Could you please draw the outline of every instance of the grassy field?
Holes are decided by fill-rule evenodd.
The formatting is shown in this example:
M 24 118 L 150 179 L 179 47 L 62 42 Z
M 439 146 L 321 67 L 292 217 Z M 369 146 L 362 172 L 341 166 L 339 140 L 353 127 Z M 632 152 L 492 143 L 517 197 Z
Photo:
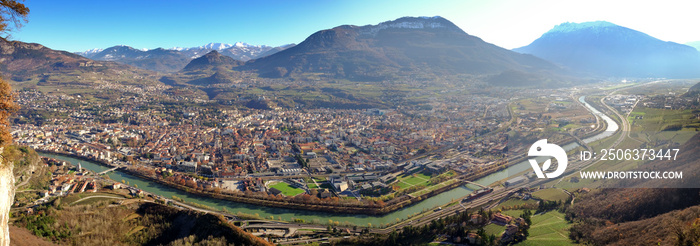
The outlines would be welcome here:
M 63 198 L 62 202 L 66 204 L 77 205 L 82 205 L 91 203 L 104 200 L 109 200 L 114 199 L 125 198 L 125 197 L 117 194 L 100 192 L 94 193 L 78 193 L 69 195 Z M 97 197 L 76 202 L 83 198 L 88 198 L 94 196 L 99 196 Z M 103 196 L 115 197 L 113 198 L 108 198 Z
M 643 108 L 639 108 L 630 114 L 628 118 L 632 127 L 632 133 L 630 136 L 643 141 L 649 142 L 656 141 L 671 140 L 678 143 L 684 143 L 695 133 L 696 129 L 700 128 L 700 120 L 694 117 L 699 112 L 691 110 L 675 110 L 665 109 Z M 675 125 L 679 125 L 683 127 L 677 130 L 665 131 Z M 640 116 L 642 119 L 635 119 Z
M 423 185 L 427 186 L 429 185 L 429 181 L 431 177 L 421 172 L 419 173 L 412 174 L 406 175 L 404 175 L 397 177 L 397 181 L 392 185 L 398 185 L 401 190 L 414 186 L 419 185 Z
M 507 209 L 505 210 L 510 209 L 514 206 L 521 206 L 527 204 L 535 204 L 538 202 L 535 200 L 530 199 L 528 200 L 524 200 L 516 198 L 512 198 L 508 200 L 507 201 L 500 204 L 496 207 L 503 209 L 501 210 Z M 518 211 L 517 215 L 520 216 L 518 215 L 522 212 Z
M 512 217 L 515 218 L 520 217 L 521 214 L 523 214 L 523 210 L 505 210 L 507 211 L 502 211 L 501 213 Z M 534 212 L 534 210 L 529 210 L 532 212 Z
M 500 235 L 504 232 L 505 228 L 505 226 L 502 226 L 494 224 L 490 224 L 484 227 L 486 234 L 486 235 L 490 235 L 492 234 L 496 236 L 496 237 L 500 237 Z
M 592 179 L 579 179 L 578 182 L 571 182 L 571 177 L 576 177 L 580 176 L 578 174 L 574 174 L 574 175 L 568 177 L 564 179 L 564 181 L 558 183 L 555 187 L 570 190 L 574 190 L 579 188 L 588 187 L 596 187 L 600 185 L 599 183 L 593 182 L 596 180 Z M 594 167 L 586 170 L 598 170 Z M 548 183 L 548 185 L 552 185 L 556 182 L 550 182 L 552 183 Z M 595 166 L 600 166 L 600 164 L 599 164 Z
M 270 186 L 271 188 L 275 188 L 281 191 L 283 195 L 290 197 L 298 195 L 305 192 L 303 189 L 296 188 L 285 182 L 280 182 L 278 183 Z
M 310 189 L 317 189 L 320 187 L 317 185 L 316 184 L 322 182 L 313 178 L 308 178 L 306 179 L 305 179 L 307 186 Z M 312 179 L 316 180 L 316 183 L 312 180 Z
M 546 200 L 553 201 L 557 201 L 561 200 L 562 202 L 567 200 L 569 196 L 564 192 L 558 189 L 542 189 L 544 190 L 539 190 L 533 193 L 532 195 L 541 199 Z
M 428 176 L 422 173 L 415 173 L 417 174 L 408 175 L 401 178 L 401 180 L 409 184 L 414 185 L 427 185 L 430 178 L 430 176 Z
M 116 196 L 112 198 L 104 197 L 93 197 L 87 198 L 81 201 L 76 202 L 69 205 L 85 205 L 98 203 L 103 201 L 107 201 L 111 202 L 112 201 L 121 200 L 122 198 Z
M 407 183 L 400 180 L 399 181 L 394 183 L 395 185 L 399 186 L 400 189 L 404 189 L 410 187 L 411 185 Z
M 458 181 L 457 180 L 453 179 L 452 179 L 446 181 L 435 185 L 429 186 L 424 189 L 420 190 L 410 194 L 411 195 L 415 196 L 419 196 L 429 192 L 437 189 L 451 184 Z
M 526 241 L 516 244 L 525 246 L 530 245 L 573 245 L 573 242 L 570 241 L 568 237 L 568 229 L 571 225 L 564 219 L 564 214 L 557 211 L 551 211 L 543 214 L 531 216 L 532 224 L 529 230 L 529 236 Z

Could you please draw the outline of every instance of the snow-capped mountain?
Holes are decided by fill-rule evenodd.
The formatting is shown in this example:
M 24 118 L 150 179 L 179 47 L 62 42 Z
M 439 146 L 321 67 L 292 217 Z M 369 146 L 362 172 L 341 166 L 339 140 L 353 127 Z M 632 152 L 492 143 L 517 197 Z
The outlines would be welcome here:
M 182 55 L 179 51 L 173 50 L 168 50 L 160 48 L 149 50 L 137 49 L 123 45 L 119 45 L 95 52 L 80 52 L 78 54 L 90 59 L 102 61 L 113 61 L 155 71 L 164 72 L 172 72 L 180 70 L 191 60 Z
M 222 43 L 209 43 L 207 44 L 202 46 L 186 48 L 181 48 L 179 49 L 183 54 L 191 59 L 194 59 L 206 54 L 214 50 L 219 51 L 229 48 L 233 47 L 233 45 L 232 44 Z
M 192 60 L 200 57 L 212 51 L 217 51 L 224 55 L 240 61 L 246 61 L 273 54 L 290 47 L 294 46 L 294 44 L 277 47 L 262 45 L 253 45 L 242 42 L 237 42 L 233 44 L 221 43 L 210 43 L 202 46 L 185 48 L 181 47 L 175 47 L 168 49 L 159 48 L 150 50 L 146 49 L 137 49 L 124 45 L 120 45 L 104 49 L 93 49 L 82 52 L 76 52 L 76 54 L 95 60 L 109 61 L 113 61 L 161 72 L 173 72 L 181 70 Z
M 176 49 L 191 59 L 195 59 L 215 50 L 226 56 L 233 58 L 236 60 L 245 61 L 262 57 L 263 54 L 269 55 L 268 52 L 276 48 L 271 46 L 261 45 L 253 45 L 242 42 L 237 42 L 233 44 L 219 43 L 210 43 L 202 46 L 187 48 L 178 48 Z M 283 47 L 287 47 L 290 45 L 280 46 Z
M 217 50 L 221 50 L 226 49 L 234 46 L 230 44 L 220 43 L 209 43 L 209 44 L 202 46 L 200 46 L 200 48 Z
M 88 50 L 81 52 L 74 53 L 80 55 L 84 57 L 88 57 L 92 55 L 100 52 L 104 50 L 105 49 L 96 48 Z

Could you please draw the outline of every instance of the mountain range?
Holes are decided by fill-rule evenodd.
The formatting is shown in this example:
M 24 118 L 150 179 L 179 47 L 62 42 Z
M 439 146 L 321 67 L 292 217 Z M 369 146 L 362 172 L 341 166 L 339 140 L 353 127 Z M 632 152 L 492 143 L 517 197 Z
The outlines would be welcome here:
M 270 55 L 295 45 L 292 44 L 276 47 L 261 45 L 252 45 L 240 42 L 232 44 L 218 43 L 211 43 L 197 47 L 184 48 L 176 47 L 169 49 L 158 48 L 149 50 L 145 49 L 136 49 L 128 46 L 122 45 L 115 46 L 104 49 L 94 49 L 83 52 L 77 52 L 77 54 L 90 59 L 102 61 L 112 61 L 130 65 L 145 69 L 161 72 L 174 72 L 179 71 L 185 67 L 189 62 L 212 51 L 217 51 L 224 55 L 240 61 L 245 61 Z
M 517 52 L 534 55 L 562 65 L 576 71 L 595 76 L 636 77 L 694 78 L 700 76 L 700 52 L 692 47 L 672 42 L 666 42 L 650 36 L 644 33 L 603 21 L 575 23 L 565 23 L 558 25 L 527 46 L 515 49 Z
M 16 82 L 37 81 L 37 85 L 91 85 L 104 82 L 116 82 L 126 84 L 153 84 L 154 73 L 150 71 L 136 68 L 130 66 L 108 61 L 95 61 L 69 52 L 54 50 L 39 44 L 9 41 L 0 37 L 0 73 L 5 78 Z M 131 79 L 124 79 L 126 77 Z
M 274 47 L 260 45 L 211 43 L 200 47 L 142 50 L 121 46 L 86 51 L 76 54 L 48 49 L 42 45 L 2 40 L 0 44 L 0 72 L 16 81 L 39 79 L 45 73 L 69 73 L 73 71 L 110 71 L 127 70 L 146 75 L 140 77 L 158 77 L 153 82 L 171 81 L 175 84 L 202 85 L 228 83 L 241 74 L 255 74 L 260 77 L 303 79 L 307 74 L 326 79 L 344 79 L 352 81 L 378 81 L 402 78 L 432 78 L 436 76 L 468 75 L 490 84 L 504 86 L 516 85 L 539 86 L 558 83 L 576 77 L 660 77 L 677 78 L 700 77 L 700 52 L 689 46 L 660 40 L 640 32 L 606 22 L 566 23 L 557 26 L 529 45 L 511 51 L 486 42 L 475 36 L 470 35 L 443 17 L 404 17 L 395 20 L 364 26 L 345 25 L 315 32 L 299 44 Z M 173 73 L 166 78 L 146 70 Z
M 495 74 L 511 70 L 535 72 L 559 70 L 557 66 L 549 62 L 531 55 L 523 55 L 486 42 L 477 37 L 469 35 L 451 22 L 441 17 L 405 17 L 392 21 L 384 22 L 377 25 L 358 26 L 346 25 L 316 32 L 298 45 L 266 57 L 252 60 L 237 68 L 237 70 L 255 71 L 263 77 L 291 77 L 306 73 L 317 73 L 336 78 L 346 78 L 352 80 L 381 80 L 404 75 L 427 74 L 441 75 L 456 74 L 472 74 L 476 75 Z

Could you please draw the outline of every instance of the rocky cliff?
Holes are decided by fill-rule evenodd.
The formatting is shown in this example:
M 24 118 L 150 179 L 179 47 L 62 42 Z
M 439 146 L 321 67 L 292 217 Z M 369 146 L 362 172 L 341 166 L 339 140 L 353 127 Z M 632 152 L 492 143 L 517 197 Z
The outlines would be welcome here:
M 15 178 L 13 172 L 13 165 L 2 158 L 0 158 L 0 246 L 5 246 L 10 245 L 9 227 L 8 225 L 10 209 L 12 204 L 14 200 L 15 190 Z M 5 148 L 0 148 L 0 152 L 1 154 Z

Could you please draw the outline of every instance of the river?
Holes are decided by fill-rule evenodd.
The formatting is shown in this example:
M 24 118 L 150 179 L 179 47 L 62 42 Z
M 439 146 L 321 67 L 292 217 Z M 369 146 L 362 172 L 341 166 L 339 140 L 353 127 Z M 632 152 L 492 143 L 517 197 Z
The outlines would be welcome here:
M 426 210 L 445 204 L 469 194 L 476 188 L 470 185 L 456 188 L 442 193 L 402 209 L 383 215 L 376 216 L 372 215 L 346 214 L 339 214 L 333 213 L 261 206 L 216 199 L 194 195 L 177 189 L 144 180 L 119 171 L 107 173 L 111 179 L 119 182 L 124 181 L 148 192 L 170 198 L 177 196 L 188 202 L 193 202 L 220 209 L 224 208 L 233 214 L 240 212 L 248 214 L 256 214 L 265 218 L 272 216 L 276 219 L 290 220 L 296 218 L 317 223 L 326 223 L 330 220 L 342 222 L 348 222 L 362 226 L 370 224 L 374 226 L 390 224 Z M 530 169 L 530 165 L 526 160 L 511 166 L 504 170 L 494 173 L 474 182 L 487 186 Z M 583 140 L 587 142 L 596 141 L 613 135 L 618 126 L 614 121 L 585 102 L 585 95 L 578 99 L 592 112 L 607 122 L 608 126 L 607 131 Z M 42 156 L 63 160 L 74 164 L 81 163 L 82 167 L 99 173 L 110 168 L 95 163 L 59 155 L 41 153 Z M 568 150 L 576 148 L 579 144 L 573 143 L 562 147 Z
M 580 102 L 595 115 L 603 119 L 607 123 L 607 127 L 605 131 L 597 135 L 584 139 L 582 140 L 586 143 L 589 143 L 603 139 L 611 136 L 615 134 L 615 133 L 619 128 L 618 124 L 609 117 L 598 110 L 585 101 L 585 96 L 581 96 L 579 99 Z

